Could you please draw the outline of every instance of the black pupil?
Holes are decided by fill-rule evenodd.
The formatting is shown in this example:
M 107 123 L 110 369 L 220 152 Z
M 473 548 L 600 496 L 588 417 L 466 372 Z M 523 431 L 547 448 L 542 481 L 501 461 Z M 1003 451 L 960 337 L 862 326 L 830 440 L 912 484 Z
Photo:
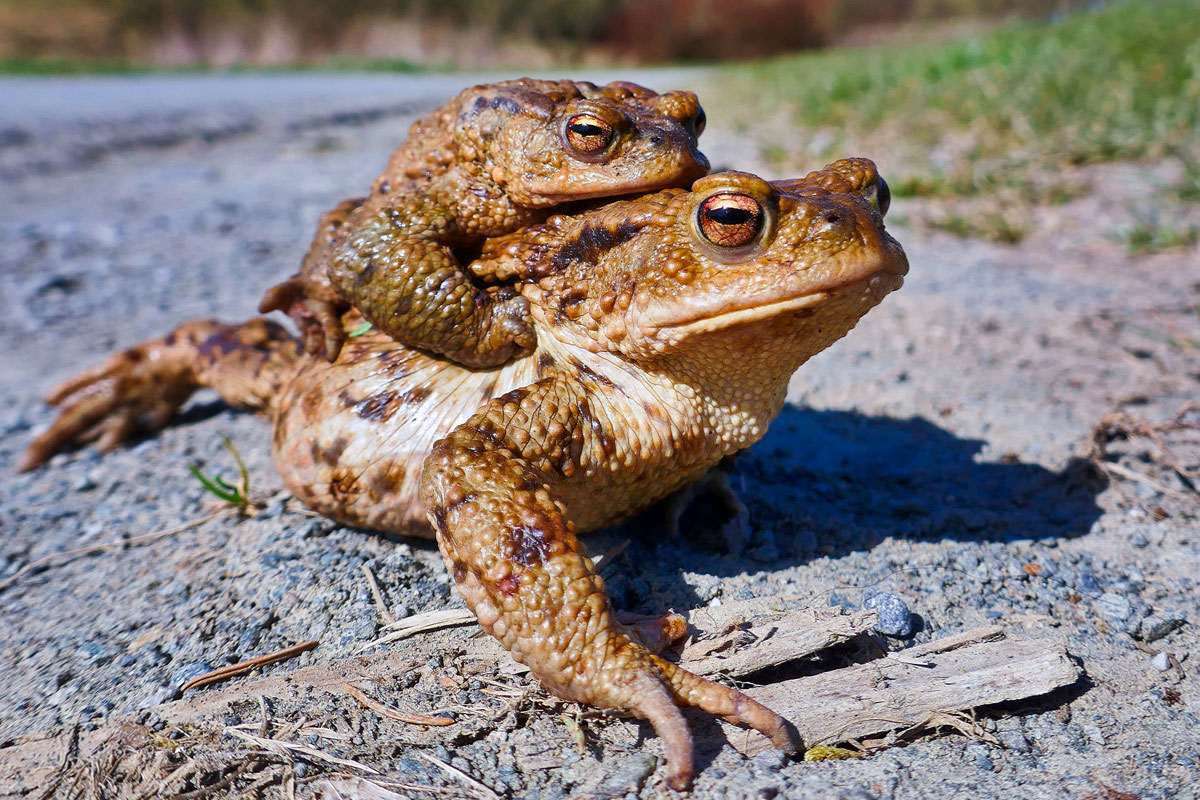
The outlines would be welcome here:
M 723 206 L 710 209 L 707 214 L 710 220 L 722 225 L 741 225 L 747 223 L 755 216 L 751 211 L 744 208 L 733 206 Z
M 890 206 L 891 196 L 891 192 L 889 186 L 883 179 L 879 177 L 877 185 L 877 192 L 876 196 L 877 202 L 881 215 L 886 214 Z
M 599 137 L 605 135 L 605 130 L 600 126 L 593 123 L 581 122 L 577 122 L 570 125 L 570 131 L 584 137 Z

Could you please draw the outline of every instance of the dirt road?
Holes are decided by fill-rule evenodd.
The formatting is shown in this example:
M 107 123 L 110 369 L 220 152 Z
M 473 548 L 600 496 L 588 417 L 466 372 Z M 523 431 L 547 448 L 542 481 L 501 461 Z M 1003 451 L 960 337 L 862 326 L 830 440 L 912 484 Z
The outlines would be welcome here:
M 862 760 L 788 764 L 771 753 L 748 760 L 726 745 L 703 754 L 695 797 L 1126 797 L 1189 797 L 1200 769 L 1198 651 L 1200 540 L 1195 476 L 1200 460 L 1200 411 L 1185 409 L 1200 389 L 1200 255 L 1195 248 L 1133 257 L 1112 237 L 1170 177 L 1168 166 L 1117 164 L 1090 169 L 1091 193 L 1039 214 L 1037 226 L 1019 246 L 1000 246 L 895 227 L 913 265 L 909 282 L 848 337 L 796 374 L 788 407 L 765 440 L 738 462 L 736 480 L 753 516 L 749 542 L 736 553 L 720 553 L 700 537 L 665 543 L 637 526 L 597 537 L 597 553 L 632 535 L 609 580 L 618 606 L 648 613 L 788 592 L 818 604 L 860 605 L 866 590 L 893 591 L 919 616 L 917 641 L 991 622 L 1066 643 L 1089 677 L 1069 693 L 1010 710 L 988 724 L 1002 747 L 950 737 L 886 749 Z M 220 519 L 143 547 L 109 551 L 26 577 L 0 593 L 0 797 L 33 790 L 19 759 L 46 737 L 130 717 L 173 737 L 154 710 L 191 677 L 230 662 L 312 638 L 321 646 L 267 675 L 344 658 L 378 634 L 378 614 L 360 567 L 371 567 L 395 616 L 456 604 L 436 551 L 423 543 L 399 544 L 315 519 L 280 491 L 262 422 L 202 397 L 164 434 L 105 457 L 84 450 L 26 476 L 12 472 L 21 448 L 52 416 L 38 399 L 49 387 L 112 351 L 197 316 L 248 317 L 264 287 L 294 270 L 320 211 L 365 189 L 413 118 L 471 80 L 461 77 L 279 75 L 0 80 L 0 342 L 0 580 L 31 560 L 57 551 L 177 526 L 207 513 L 211 499 L 186 472 L 191 462 L 231 474 L 221 435 L 238 443 L 267 510 L 252 520 Z M 462 787 L 417 754 L 420 745 L 507 797 L 660 796 L 659 742 L 633 721 L 585 719 L 586 748 L 575 749 L 572 716 L 514 677 L 520 700 L 488 693 L 491 668 L 479 675 L 458 660 L 469 629 L 395 646 L 411 662 L 388 689 L 411 710 L 451 709 L 460 721 L 495 719 L 472 736 L 440 728 L 419 741 L 332 698 L 313 694 L 271 713 L 288 722 L 305 717 L 340 733 L 339 752 L 410 784 Z M 763 164 L 711 100 L 705 149 L 715 165 L 760 170 Z M 624 74 L 658 88 L 690 87 L 705 95 L 708 72 Z M 294 770 L 300 797 L 334 767 L 301 754 Z M 251 701 L 225 725 L 260 718 Z M 1109 455 L 1096 467 L 1097 440 Z

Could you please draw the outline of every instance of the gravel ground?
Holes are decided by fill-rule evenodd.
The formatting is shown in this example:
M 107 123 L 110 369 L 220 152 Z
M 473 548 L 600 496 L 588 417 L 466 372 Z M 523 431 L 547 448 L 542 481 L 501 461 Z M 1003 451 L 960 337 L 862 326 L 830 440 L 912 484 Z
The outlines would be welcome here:
M 595 537 L 596 552 L 632 538 L 609 574 L 616 605 L 645 613 L 790 592 L 823 604 L 887 608 L 893 648 L 997 621 L 1024 635 L 1064 639 L 1088 677 L 1068 692 L 991 715 L 999 747 L 956 737 L 924 740 L 852 761 L 794 764 L 771 752 L 748 760 L 726 745 L 704 752 L 694 797 L 924 798 L 928 797 L 1191 798 L 1200 772 L 1198 653 L 1200 504 L 1191 479 L 1200 467 L 1200 379 L 1197 249 L 1133 257 L 1115 239 L 1173 180 L 1168 164 L 1115 164 L 1081 171 L 1093 192 L 1038 213 L 1036 227 L 1020 246 L 999 246 L 897 227 L 913 263 L 909 282 L 848 337 L 797 373 L 787 407 L 765 440 L 738 460 L 733 478 L 752 515 L 747 539 L 729 552 L 698 522 L 687 540 L 659 542 L 646 519 Z M 413 117 L 469 81 L 466 77 L 300 76 L 6 80 L 0 122 L 0 337 L 0 579 L 47 553 L 178 526 L 212 509 L 187 465 L 230 471 L 222 434 L 239 444 L 267 510 L 250 521 L 225 517 L 146 546 L 106 552 L 26 577 L 0 592 L 0 766 L 9 747 L 131 716 L 155 727 L 155 706 L 180 697 L 179 684 L 212 668 L 310 638 L 320 647 L 265 674 L 341 659 L 378 634 L 377 615 L 360 567 L 370 566 L 396 616 L 456 604 L 436 550 L 422 542 L 399 543 L 312 517 L 284 493 L 269 461 L 267 426 L 201 395 L 165 433 L 103 458 L 91 451 L 57 457 L 41 472 L 17 476 L 12 468 L 29 437 L 52 419 L 38 398 L 55 383 L 109 353 L 195 316 L 248 317 L 264 287 L 294 270 L 320 211 L 366 187 Z M 660 747 L 645 727 L 626 720 L 587 719 L 588 748 L 575 749 L 570 711 L 533 692 L 533 709 L 443 740 L 431 752 L 509 797 L 661 796 Z M 413 784 L 461 787 L 380 722 L 326 698 L 310 697 L 293 711 L 347 729 L 343 752 Z M 418 660 L 386 690 L 411 708 L 488 708 L 487 679 L 454 661 L 462 630 L 410 648 Z M 710 101 L 706 150 L 718 166 L 765 169 Z M 705 93 L 706 72 L 642 72 L 629 76 L 659 88 L 683 85 Z M 301 759 L 294 769 L 302 797 L 323 768 Z M 34 786 L 0 786 L 0 796 L 23 796 Z M 920 202 L 900 200 L 898 219 Z

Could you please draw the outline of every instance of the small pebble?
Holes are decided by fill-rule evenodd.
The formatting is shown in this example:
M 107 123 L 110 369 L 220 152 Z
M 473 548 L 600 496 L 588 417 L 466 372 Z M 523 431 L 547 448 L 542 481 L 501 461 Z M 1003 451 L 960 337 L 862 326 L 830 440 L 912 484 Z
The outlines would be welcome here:
M 1151 664 L 1157 671 L 1164 672 L 1171 668 L 1171 664 L 1169 655 L 1166 651 L 1161 651 L 1151 658 Z
M 1130 539 L 1131 546 L 1138 548 L 1145 548 L 1150 544 L 1149 539 L 1140 531 L 1133 534 Z
M 1079 573 L 1076 583 L 1076 587 L 1079 592 L 1084 595 L 1094 597 L 1099 597 L 1102 593 L 1102 589 L 1094 574 L 1089 571 L 1084 570 Z
M 1153 642 L 1166 636 L 1186 624 L 1185 618 L 1180 614 L 1168 612 L 1160 615 L 1152 615 L 1143 621 L 1140 631 L 1140 638 L 1147 642 Z
M 987 747 L 982 745 L 972 745 L 967 747 L 967 752 L 973 760 L 977 768 L 981 771 L 993 771 L 995 766 Z
M 1122 622 L 1129 618 L 1132 613 L 1132 606 L 1130 602 L 1125 596 L 1111 592 L 1104 592 L 1097 601 L 1097 610 L 1102 616 L 1111 621 Z
M 876 592 L 865 598 L 863 602 L 863 607 L 877 611 L 878 619 L 875 625 L 875 630 L 885 635 L 904 638 L 912 635 L 913 631 L 912 615 L 905 601 L 895 594 L 888 592 Z

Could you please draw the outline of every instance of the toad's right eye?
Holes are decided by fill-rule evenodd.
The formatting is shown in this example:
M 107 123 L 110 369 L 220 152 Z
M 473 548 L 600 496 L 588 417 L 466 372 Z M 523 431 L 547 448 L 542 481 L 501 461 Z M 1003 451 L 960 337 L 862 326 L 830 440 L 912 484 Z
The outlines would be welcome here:
M 724 193 L 714 195 L 703 202 L 698 210 L 698 226 L 705 239 L 718 247 L 734 248 L 746 245 L 753 241 L 762 229 L 765 215 L 757 199 L 749 195 L 737 193 Z
M 565 137 L 570 147 L 576 152 L 582 155 L 592 156 L 604 152 L 609 146 L 613 140 L 614 130 L 613 126 L 596 115 L 584 113 L 575 115 L 568 120 L 565 130 Z

